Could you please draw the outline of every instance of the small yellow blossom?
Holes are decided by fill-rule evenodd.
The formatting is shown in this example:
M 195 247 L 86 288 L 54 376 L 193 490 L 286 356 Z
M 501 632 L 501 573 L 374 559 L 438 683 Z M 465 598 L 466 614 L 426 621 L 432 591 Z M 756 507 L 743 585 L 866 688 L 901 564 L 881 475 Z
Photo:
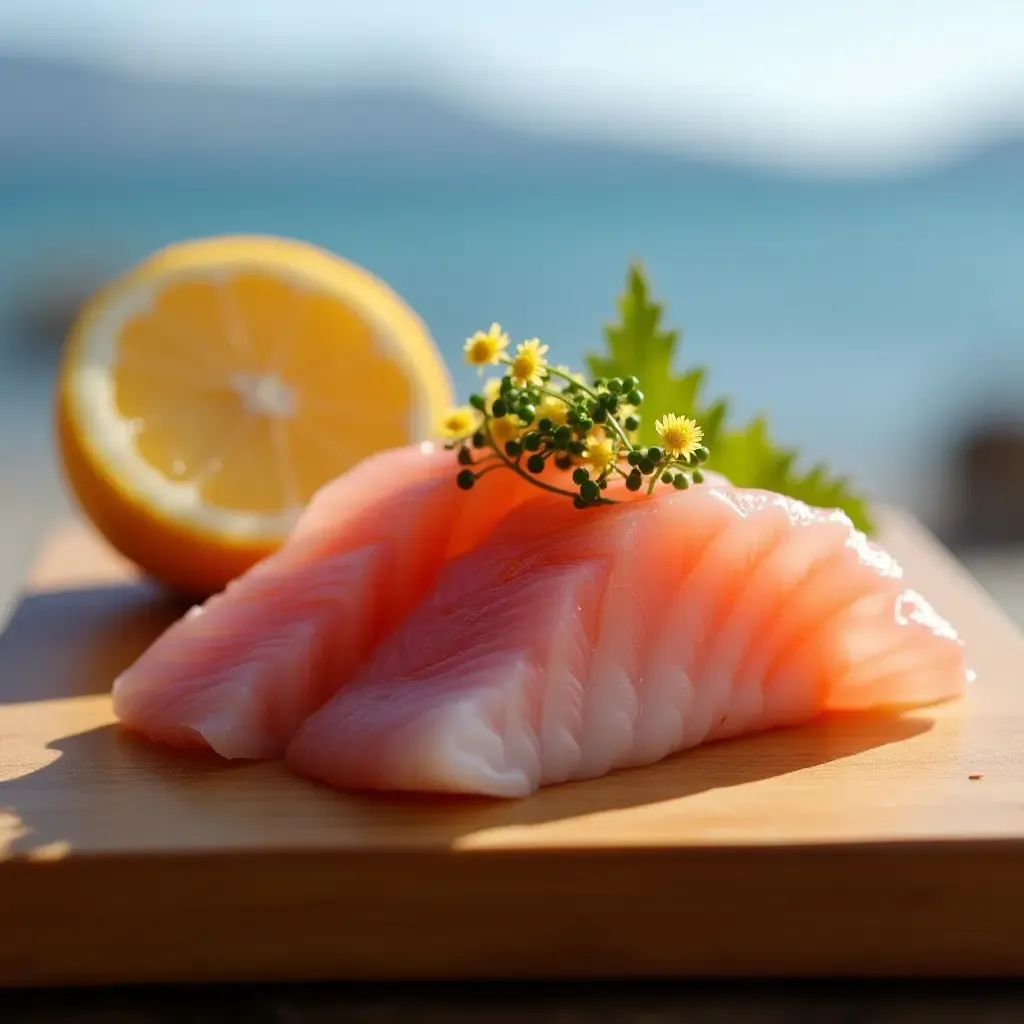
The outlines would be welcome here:
M 562 400 L 546 394 L 537 407 L 537 419 L 548 418 L 554 425 L 562 425 L 566 423 L 568 411 L 567 405 Z
M 470 406 L 461 406 L 450 410 L 441 421 L 441 431 L 445 437 L 456 439 L 465 437 L 473 433 L 476 429 L 480 421 L 479 413 Z
M 501 380 L 498 378 L 490 378 L 485 383 L 483 387 L 483 394 L 488 412 L 490 412 L 494 402 L 500 395 Z
M 614 466 L 617 460 L 617 450 L 612 440 L 606 437 L 588 436 L 585 442 L 585 452 L 582 459 L 596 470 L 602 473 Z
M 496 445 L 503 447 L 505 443 L 517 437 L 523 427 L 520 421 L 514 414 L 492 419 L 490 423 L 490 430 L 492 438 Z
M 703 437 L 703 430 L 694 420 L 670 413 L 655 422 L 655 428 L 665 448 L 673 458 L 688 458 L 700 447 Z
M 466 340 L 464 348 L 466 363 L 480 367 L 489 364 L 498 364 L 504 354 L 509 342 L 508 335 L 504 333 L 498 323 L 493 323 L 487 332 L 479 331 Z
M 538 339 L 534 338 L 523 342 L 517 348 L 511 367 L 511 375 L 514 382 L 518 387 L 523 388 L 533 385 L 538 385 L 542 383 L 541 373 L 547 366 L 545 355 L 550 348 L 546 345 L 542 345 Z

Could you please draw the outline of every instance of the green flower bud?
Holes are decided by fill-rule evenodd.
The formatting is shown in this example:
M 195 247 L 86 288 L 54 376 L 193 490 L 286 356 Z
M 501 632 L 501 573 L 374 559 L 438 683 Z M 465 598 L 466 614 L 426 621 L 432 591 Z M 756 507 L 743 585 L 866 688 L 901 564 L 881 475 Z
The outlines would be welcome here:
M 555 458 L 555 464 L 558 469 L 566 471 L 572 467 L 572 460 L 567 456 L 563 455 Z
M 648 475 L 654 472 L 655 468 L 655 464 L 647 457 L 643 457 L 638 466 L 639 469 L 642 474 Z
M 462 447 L 459 450 L 457 458 L 459 464 L 466 466 L 467 465 L 472 465 L 473 461 L 472 454 L 469 449 Z
M 523 447 L 528 451 L 537 451 L 541 447 L 542 439 L 540 434 L 536 431 L 529 431 L 523 438 Z
M 536 408 L 530 404 L 521 404 L 517 410 L 517 414 L 524 424 L 531 424 L 535 418 L 536 412 Z
M 623 377 L 621 390 L 623 394 L 627 394 L 639 386 L 639 381 L 637 377 L 631 375 L 624 378 Z
M 643 483 L 642 477 L 640 471 L 635 469 L 629 475 L 626 480 L 626 485 L 627 489 L 634 492 L 639 490 Z
M 703 472 L 699 469 L 695 469 L 692 474 L 693 481 L 696 485 L 704 482 L 704 476 Z
M 537 424 L 538 430 L 543 433 L 547 433 L 552 429 L 553 423 L 548 417 L 542 417 Z
M 607 389 L 612 394 L 618 394 L 622 389 L 623 381 L 618 378 L 611 378 L 607 383 Z
M 506 454 L 511 457 L 516 457 L 522 452 L 522 447 L 519 441 L 515 439 L 513 439 L 506 442 L 505 447 Z
M 492 413 L 494 417 L 499 418 L 503 417 L 508 414 L 509 408 L 505 401 L 501 398 L 496 398 L 492 407 Z
M 590 506 L 588 504 L 581 496 L 577 495 L 578 496 L 574 496 L 573 502 L 574 508 L 579 509 L 584 509 Z
M 501 395 L 504 395 L 513 388 L 513 385 L 511 377 L 506 375 L 501 379 L 499 391 Z
M 640 406 L 645 398 L 643 394 L 638 388 L 633 388 L 628 394 L 626 400 L 629 405 L 636 406 Z
M 585 445 L 579 441 L 574 440 L 569 442 L 568 451 L 579 456 L 584 454 L 586 450 Z
M 658 446 L 654 445 L 648 448 L 647 452 L 647 456 L 653 463 L 659 463 L 664 457 L 665 453 L 663 449 Z
M 694 455 L 697 461 L 701 463 L 706 462 L 710 456 L 710 450 L 706 447 L 702 446 L 695 449 Z
M 580 485 L 584 483 L 590 479 L 588 470 L 582 467 L 579 467 L 574 470 L 572 478 L 575 484 Z
M 581 418 L 578 423 L 579 430 L 584 433 L 588 432 L 593 428 L 594 424 L 593 420 L 586 418 Z
M 561 425 L 556 428 L 554 432 L 554 439 L 557 441 L 563 441 L 567 443 L 572 438 L 572 432 L 570 427 L 566 425 Z
M 459 488 L 467 491 L 473 488 L 476 481 L 476 476 L 472 471 L 467 469 L 460 472 L 456 479 L 457 484 Z
M 686 490 L 690 485 L 690 479 L 686 473 L 680 472 L 674 477 L 673 484 L 677 490 Z
M 535 454 L 530 456 L 527 462 L 527 468 L 531 473 L 538 474 L 544 471 L 545 465 L 545 459 L 539 454 Z
M 636 431 L 640 425 L 640 418 L 635 415 L 628 415 L 624 421 L 624 428 L 628 431 Z
M 632 448 L 627 455 L 627 460 L 628 464 L 635 467 L 638 466 L 644 457 L 640 451 Z
M 486 407 L 486 401 L 483 395 L 477 394 L 470 395 L 468 400 L 470 405 L 479 411 L 485 411 Z
M 600 491 L 597 483 L 589 479 L 580 485 L 580 495 L 586 500 L 592 502 L 596 500 L 600 495 Z
M 597 406 L 591 409 L 591 417 L 594 423 L 598 423 L 598 424 L 606 422 L 608 417 L 608 411 L 602 406 Z
M 472 444 L 474 448 L 481 448 L 485 446 L 487 442 L 486 435 L 481 431 L 477 431 L 472 438 Z

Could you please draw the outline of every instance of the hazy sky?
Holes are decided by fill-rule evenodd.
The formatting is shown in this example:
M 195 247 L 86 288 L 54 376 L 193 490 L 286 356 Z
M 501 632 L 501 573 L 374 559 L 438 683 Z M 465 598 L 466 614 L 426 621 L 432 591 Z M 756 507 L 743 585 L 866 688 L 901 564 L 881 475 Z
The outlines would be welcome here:
M 706 150 L 796 163 L 875 165 L 926 158 L 990 129 L 1024 127 L 1024 0 L 439 0 L 0 0 L 0 49 L 77 56 L 163 76 L 212 77 L 298 86 L 393 79 L 400 73 L 416 84 L 425 81 L 486 112 L 567 132 L 602 133 L 698 145 Z

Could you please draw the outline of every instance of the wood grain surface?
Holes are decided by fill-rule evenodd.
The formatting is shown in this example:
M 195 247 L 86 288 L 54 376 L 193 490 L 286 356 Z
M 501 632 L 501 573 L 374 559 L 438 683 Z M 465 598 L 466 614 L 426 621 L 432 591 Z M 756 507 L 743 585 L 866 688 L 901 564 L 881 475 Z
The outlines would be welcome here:
M 0 984 L 324 978 L 439 978 L 825 974 L 1024 975 L 1024 639 L 962 569 L 915 523 L 890 512 L 882 536 L 916 586 L 964 633 L 978 678 L 963 701 L 900 716 L 840 715 L 807 727 L 698 748 L 650 768 L 548 789 L 522 802 L 346 795 L 293 777 L 277 764 L 237 765 L 155 747 L 117 728 L 107 696 L 112 679 L 182 610 L 148 587 L 83 527 L 72 523 L 47 544 L 0 644 Z

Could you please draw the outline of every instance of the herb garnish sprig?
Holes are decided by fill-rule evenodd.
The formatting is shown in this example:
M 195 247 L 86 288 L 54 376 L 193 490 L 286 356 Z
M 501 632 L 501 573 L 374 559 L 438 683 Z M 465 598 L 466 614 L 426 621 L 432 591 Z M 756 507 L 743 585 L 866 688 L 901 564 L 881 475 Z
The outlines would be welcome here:
M 680 367 L 681 333 L 664 325 L 664 308 L 653 296 L 642 266 L 634 263 L 629 269 L 626 286 L 618 302 L 619 316 L 606 328 L 604 349 L 586 358 L 590 373 L 607 377 L 624 372 L 641 374 L 647 383 L 645 407 L 650 415 L 638 434 L 639 444 L 656 440 L 650 419 L 669 409 L 684 408 L 702 424 L 705 445 L 714 452 L 713 468 L 734 486 L 773 491 L 821 508 L 840 508 L 860 530 L 872 534 L 875 520 L 867 496 L 847 479 L 832 473 L 823 462 L 801 470 L 797 449 L 781 445 L 775 439 L 763 414 L 746 423 L 733 419 L 728 400 L 706 395 L 706 367 L 685 363 Z
M 468 405 L 450 411 L 441 425 L 449 448 L 458 450 L 458 486 L 468 491 L 483 475 L 501 469 L 512 471 L 539 488 L 571 498 L 576 509 L 616 503 L 606 495 L 610 478 L 621 475 L 628 490 L 653 492 L 659 481 L 681 490 L 704 481 L 701 466 L 710 456 L 701 427 L 691 418 L 668 412 L 654 425 L 661 444 L 637 447 L 636 436 L 641 424 L 640 407 L 644 400 L 640 379 L 633 375 L 594 378 L 592 382 L 562 366 L 551 366 L 546 359 L 548 347 L 535 338 L 521 342 L 510 356 L 508 335 L 496 323 L 468 338 L 464 348 L 466 361 L 482 370 L 489 365 L 505 367 L 504 376 L 487 381 L 482 392 L 470 396 Z M 573 489 L 543 476 L 550 465 L 571 474 Z

